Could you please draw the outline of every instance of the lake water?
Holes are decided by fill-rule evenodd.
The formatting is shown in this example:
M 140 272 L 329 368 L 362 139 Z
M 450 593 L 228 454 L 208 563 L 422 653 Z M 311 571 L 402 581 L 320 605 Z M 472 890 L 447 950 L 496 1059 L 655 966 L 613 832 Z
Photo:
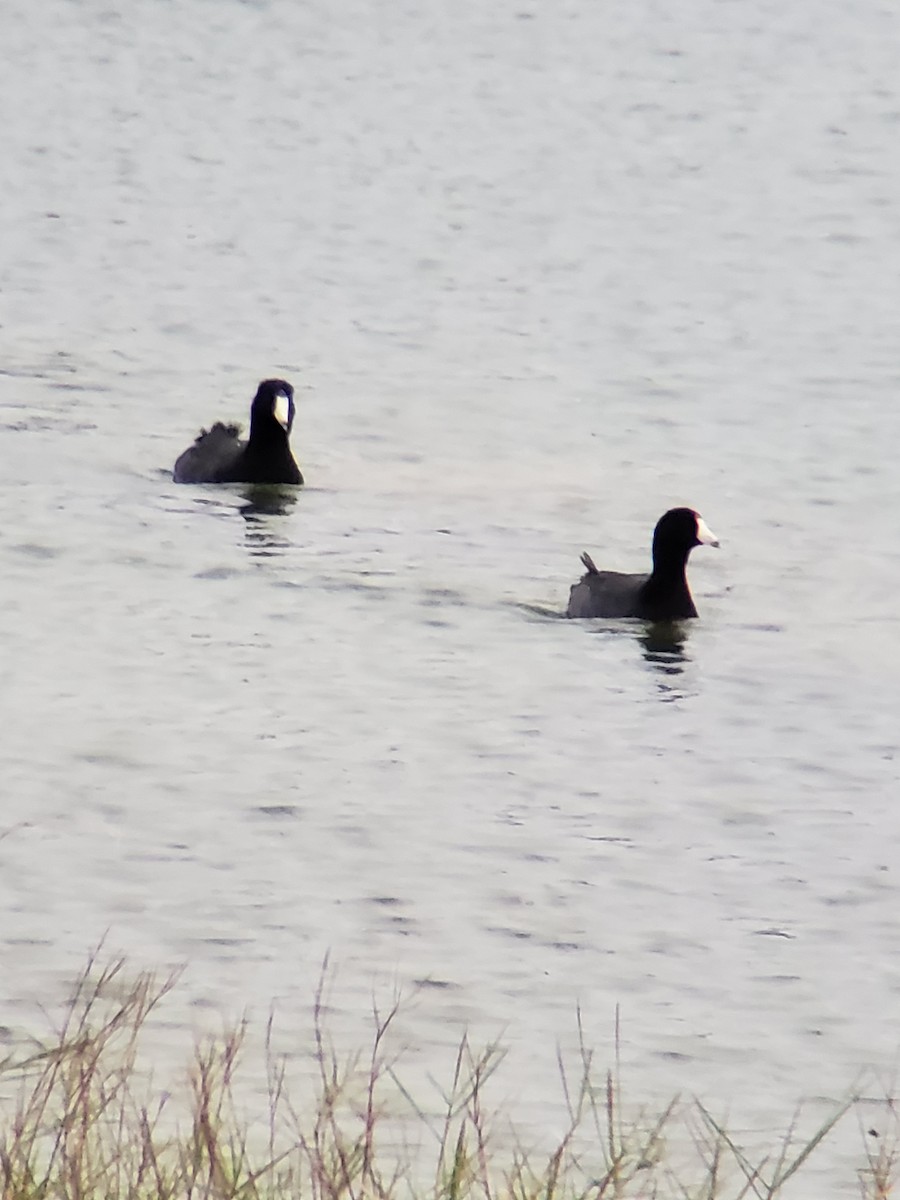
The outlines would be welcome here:
M 891 3 L 550 2 L 188 1 L 121 8 L 90 0 L 3 5 L 0 363 L 3 742 L 0 860 L 0 1021 L 32 1032 L 102 937 L 137 969 L 186 965 L 158 1051 L 181 1063 L 197 1022 L 276 1007 L 286 1040 L 306 1019 L 325 953 L 334 968 L 332 1032 L 348 1050 L 367 1043 L 373 1002 L 428 981 L 401 1018 L 413 1062 L 446 1077 L 460 1032 L 511 1047 L 504 1076 L 525 1127 L 557 1126 L 555 1047 L 575 1044 L 576 1008 L 605 1068 L 620 1005 L 623 1071 L 631 1096 L 653 1105 L 680 1091 L 728 1108 L 738 1130 L 784 1130 L 799 1099 L 822 1109 L 856 1084 L 877 1097 L 897 1064 L 900 979 L 899 503 L 900 11 Z M 604 567 L 642 570 L 656 517 L 679 502 L 698 507 L 723 546 L 694 552 L 689 575 L 701 618 L 662 644 L 639 624 L 560 621 L 584 548 Z M 170 466 L 203 423 L 245 418 L 259 378 L 289 377 L 298 391 L 294 445 L 309 486 L 296 495 L 173 485 Z M 794 1194 L 855 1196 L 861 1138 L 853 1128 Z

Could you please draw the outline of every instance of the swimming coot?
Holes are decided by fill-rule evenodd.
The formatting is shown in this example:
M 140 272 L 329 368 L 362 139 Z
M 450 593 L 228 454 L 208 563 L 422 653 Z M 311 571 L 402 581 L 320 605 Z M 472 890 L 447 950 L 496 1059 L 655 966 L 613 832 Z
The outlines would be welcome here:
M 270 379 L 260 383 L 251 407 L 250 430 L 247 442 L 240 440 L 240 426 L 218 422 L 208 430 L 202 430 L 193 445 L 181 454 L 174 465 L 173 480 L 180 483 L 222 483 L 241 482 L 267 484 L 303 484 L 303 478 L 288 443 L 295 413 L 292 386 L 284 380 Z
M 698 513 L 688 507 L 668 510 L 659 520 L 654 531 L 652 551 L 653 569 L 650 574 L 626 574 L 598 570 L 587 552 L 580 557 L 587 571 L 579 582 L 572 586 L 566 615 L 571 618 L 594 617 L 636 617 L 657 622 L 698 616 L 686 579 L 686 563 L 692 548 L 700 543 L 718 547 L 719 542 Z

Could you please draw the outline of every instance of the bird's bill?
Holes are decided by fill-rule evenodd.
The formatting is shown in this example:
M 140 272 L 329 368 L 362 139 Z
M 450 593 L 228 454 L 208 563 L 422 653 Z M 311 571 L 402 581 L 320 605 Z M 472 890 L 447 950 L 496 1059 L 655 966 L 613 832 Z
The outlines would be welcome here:
M 274 416 L 283 429 L 288 430 L 290 423 L 290 400 L 288 396 L 280 391 L 276 396 L 273 411 Z
M 710 529 L 700 515 L 697 515 L 697 526 L 696 535 L 698 543 L 708 545 L 715 547 L 719 547 L 720 543 L 718 538 Z

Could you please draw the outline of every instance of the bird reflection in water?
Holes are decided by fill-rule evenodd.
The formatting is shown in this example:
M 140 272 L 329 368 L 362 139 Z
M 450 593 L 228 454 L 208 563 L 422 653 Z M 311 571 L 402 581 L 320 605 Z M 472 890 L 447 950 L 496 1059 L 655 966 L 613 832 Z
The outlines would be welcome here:
M 279 524 L 271 519 L 287 515 L 297 501 L 297 489 L 289 486 L 275 485 L 249 485 L 242 489 L 243 502 L 238 509 L 245 522 L 245 538 L 248 552 L 255 558 L 270 558 L 282 555 L 291 545 L 291 540 L 280 531 Z
M 657 675 L 657 685 L 664 700 L 675 700 L 684 696 L 684 689 L 678 686 L 678 677 L 682 675 L 689 659 L 685 649 L 688 639 L 688 630 L 683 622 L 657 622 L 644 625 L 638 637 L 645 661 Z

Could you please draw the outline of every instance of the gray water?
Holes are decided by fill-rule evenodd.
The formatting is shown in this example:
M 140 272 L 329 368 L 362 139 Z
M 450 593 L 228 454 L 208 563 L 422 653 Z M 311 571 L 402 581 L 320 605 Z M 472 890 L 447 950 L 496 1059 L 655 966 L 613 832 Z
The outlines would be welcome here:
M 0 1020 L 31 1032 L 101 938 L 136 968 L 186 966 L 158 1052 L 180 1063 L 198 1022 L 276 1008 L 286 1036 L 307 1012 L 325 954 L 331 956 L 335 1040 L 352 1049 L 368 1041 L 373 997 L 412 996 L 401 1029 L 414 1061 L 445 1078 L 461 1031 L 511 1047 L 505 1073 L 518 1115 L 535 1131 L 557 1126 L 555 1047 L 574 1044 L 576 1007 L 605 1067 L 620 1005 L 623 1072 L 632 1095 L 651 1104 L 694 1091 L 748 1130 L 782 1129 L 803 1097 L 823 1109 L 857 1083 L 875 1096 L 897 1062 L 900 949 L 898 866 L 898 317 L 900 310 L 900 14 L 892 3 L 492 3 L 156 2 L 119 10 L 97 1 L 2 4 L 0 275 L 2 791 Z M 698 507 L 723 546 L 694 552 L 689 570 L 700 618 L 661 644 L 640 624 L 560 621 L 582 548 L 608 568 L 642 570 L 656 517 L 677 502 Z M 276 373 L 297 386 L 296 452 L 309 484 L 299 495 L 173 485 L 170 465 L 204 422 L 245 418 L 258 379 Z M 852 1142 L 829 1194 L 854 1195 Z

